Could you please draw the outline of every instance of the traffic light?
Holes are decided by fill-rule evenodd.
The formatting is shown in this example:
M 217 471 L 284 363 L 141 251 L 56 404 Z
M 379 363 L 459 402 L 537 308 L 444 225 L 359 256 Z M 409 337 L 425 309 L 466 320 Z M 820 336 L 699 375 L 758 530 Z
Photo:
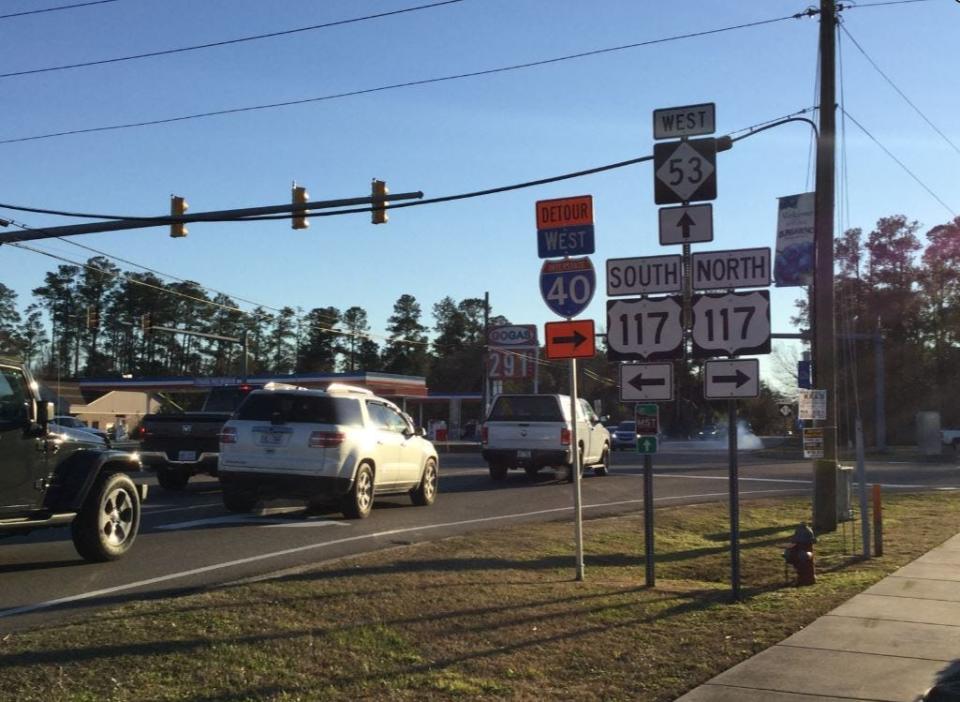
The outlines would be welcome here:
M 379 224 L 386 223 L 389 218 L 386 209 L 390 204 L 386 199 L 389 193 L 386 182 L 373 178 L 371 188 L 371 196 L 373 201 L 372 224 Z
M 98 308 L 94 306 L 87 307 L 86 316 L 86 326 L 88 330 L 99 328 L 99 312 Z
M 152 327 L 151 313 L 146 313 L 141 315 L 141 328 L 144 333 L 146 333 L 150 331 Z
M 306 216 L 307 210 L 305 206 L 309 200 L 309 195 L 305 187 L 298 186 L 294 183 L 292 187 L 292 205 L 303 205 L 305 207 L 292 210 L 291 225 L 293 229 L 309 229 L 310 223 Z
M 185 199 L 181 196 L 171 195 L 171 200 L 170 215 L 172 218 L 184 216 L 189 206 Z M 170 229 L 170 237 L 185 237 L 188 233 L 188 229 L 184 222 L 171 222 Z

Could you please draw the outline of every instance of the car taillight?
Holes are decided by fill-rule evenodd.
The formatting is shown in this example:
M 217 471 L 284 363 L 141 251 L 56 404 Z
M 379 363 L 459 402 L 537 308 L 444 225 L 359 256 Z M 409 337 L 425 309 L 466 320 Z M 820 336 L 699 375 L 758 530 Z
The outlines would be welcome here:
M 342 444 L 345 439 L 345 435 L 339 432 L 315 431 L 310 434 L 308 445 L 311 448 L 325 448 L 336 447 Z
M 569 446 L 571 442 L 571 434 L 570 429 L 563 427 L 561 428 L 560 439 L 561 445 L 565 446 Z
M 220 443 L 223 444 L 232 444 L 237 443 L 237 430 L 233 427 L 224 427 L 219 435 Z
M 481 429 L 481 443 L 486 444 L 488 443 L 489 436 L 488 431 L 488 427 L 484 424 Z
M 145 426 L 141 425 L 139 428 L 138 437 L 139 439 L 143 439 L 150 435 L 150 433 Z

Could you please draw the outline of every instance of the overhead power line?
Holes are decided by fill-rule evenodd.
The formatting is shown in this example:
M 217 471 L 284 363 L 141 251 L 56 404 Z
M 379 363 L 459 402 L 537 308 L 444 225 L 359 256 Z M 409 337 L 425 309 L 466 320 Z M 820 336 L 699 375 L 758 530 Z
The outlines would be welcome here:
M 18 77 L 43 73 L 103 65 L 163 56 L 260 40 L 294 35 L 300 33 L 340 26 L 448 5 L 463 2 L 463 0 L 442 0 L 438 2 L 369 15 L 273 32 L 230 39 L 188 46 L 92 61 L 0 73 L 0 78 Z M 110 3 L 116 0 L 102 0 Z
M 960 148 L 929 119 L 920 109 L 893 81 L 879 66 L 847 29 L 842 22 L 839 26 L 843 32 L 872 66 L 884 79 L 917 114 L 957 153 L 960 154 Z
M 695 32 L 676 35 L 523 63 L 431 78 L 415 80 L 321 96 L 264 104 L 217 110 L 174 117 L 153 119 L 113 125 L 68 130 L 0 140 L 0 145 L 75 135 L 161 125 L 211 117 L 237 114 L 327 101 L 406 88 L 522 70 L 569 61 L 665 43 L 708 36 L 733 31 L 766 25 L 808 16 L 806 12 L 792 15 Z
M 91 1 L 60 6 L 56 6 L 47 8 L 32 10 L 0 15 L 0 20 L 8 19 L 30 15 L 66 10 L 116 2 L 119 0 L 91 0 Z
M 847 111 L 844 108 L 843 113 L 847 117 L 893 160 L 925 190 L 955 218 L 958 214 L 927 185 L 917 176 L 897 157 L 888 149 L 856 119 Z

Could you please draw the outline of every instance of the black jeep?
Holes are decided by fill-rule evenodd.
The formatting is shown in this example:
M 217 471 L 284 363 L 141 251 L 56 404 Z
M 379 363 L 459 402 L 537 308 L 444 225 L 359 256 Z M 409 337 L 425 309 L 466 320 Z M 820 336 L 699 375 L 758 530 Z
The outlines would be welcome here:
M 0 536 L 23 534 L 34 529 L 70 525 L 76 551 L 90 562 L 114 560 L 124 555 L 133 544 L 139 529 L 142 501 L 146 496 L 146 485 L 136 485 L 127 473 L 141 469 L 138 458 L 130 453 L 108 450 L 102 440 L 94 434 L 49 425 L 54 415 L 53 403 L 41 402 L 37 384 L 21 364 L 0 358 Z

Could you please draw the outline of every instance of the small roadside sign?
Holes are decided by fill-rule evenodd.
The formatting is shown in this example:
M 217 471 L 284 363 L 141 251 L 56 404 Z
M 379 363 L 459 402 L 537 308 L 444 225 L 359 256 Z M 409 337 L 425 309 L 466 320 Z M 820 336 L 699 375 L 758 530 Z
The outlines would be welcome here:
M 800 389 L 798 392 L 798 419 L 803 420 L 826 420 L 827 416 L 827 391 L 822 389 Z
M 710 400 L 751 398 L 758 398 L 760 393 L 759 370 L 759 361 L 755 359 L 737 359 L 733 360 L 716 360 L 706 361 L 704 365 L 704 397 Z
M 624 364 L 620 365 L 620 398 L 622 402 L 673 401 L 673 363 Z
M 562 322 L 549 322 L 545 324 L 546 357 L 553 360 L 558 359 L 589 358 L 595 356 L 595 333 L 593 320 L 571 320 Z
M 638 435 L 637 440 L 637 451 L 641 454 L 656 454 L 658 449 L 658 440 L 656 436 L 642 436 Z
M 693 253 L 692 258 L 691 270 L 693 290 L 752 287 L 768 287 L 771 283 L 771 251 L 769 247 Z
M 823 428 L 804 428 L 802 439 L 804 458 L 824 458 L 824 432 Z
M 548 307 L 559 316 L 569 318 L 575 317 L 586 309 L 594 295 L 596 278 L 595 270 L 589 257 L 544 261 L 540 276 L 540 288 L 542 296 Z
M 636 404 L 635 411 L 636 433 L 639 435 L 655 435 L 659 433 L 659 407 L 655 404 Z
M 661 245 L 700 243 L 713 241 L 713 221 L 712 204 L 706 204 L 663 208 L 659 208 L 659 240 Z
M 715 132 L 715 102 L 694 105 L 657 109 L 653 111 L 653 132 L 655 140 L 668 139 L 711 134 Z
M 592 195 L 537 201 L 536 206 L 538 252 L 539 258 L 554 258 L 592 254 L 595 249 Z
M 607 259 L 606 264 L 608 297 L 678 292 L 682 291 L 682 256 L 678 254 L 646 257 Z
M 699 139 L 658 143 L 654 144 L 655 204 L 677 204 L 691 201 L 714 200 L 717 196 L 716 159 L 716 140 L 712 138 Z
M 783 403 L 778 406 L 778 410 L 782 417 L 787 418 L 791 417 L 793 414 L 793 407 L 789 404 Z

